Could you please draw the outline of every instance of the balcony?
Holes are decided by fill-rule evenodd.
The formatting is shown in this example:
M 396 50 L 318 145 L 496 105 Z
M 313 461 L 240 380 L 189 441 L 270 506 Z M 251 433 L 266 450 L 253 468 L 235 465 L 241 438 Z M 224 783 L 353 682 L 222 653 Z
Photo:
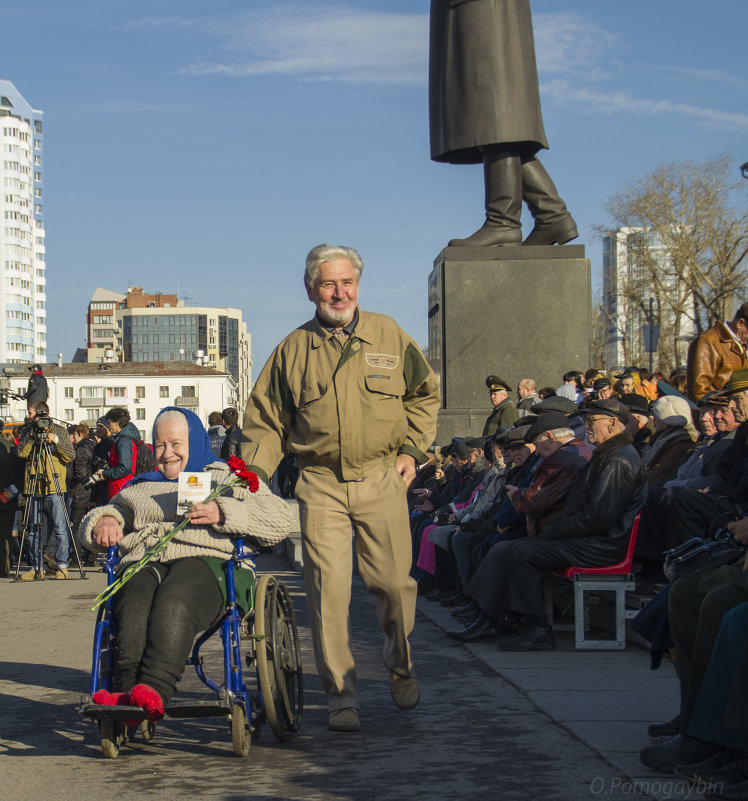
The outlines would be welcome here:
M 84 408 L 94 408 L 103 406 L 105 400 L 103 394 L 102 396 L 88 397 L 81 397 L 79 400 L 80 406 Z
M 177 396 L 175 399 L 175 405 L 179 406 L 188 407 L 199 407 L 199 398 L 196 396 Z

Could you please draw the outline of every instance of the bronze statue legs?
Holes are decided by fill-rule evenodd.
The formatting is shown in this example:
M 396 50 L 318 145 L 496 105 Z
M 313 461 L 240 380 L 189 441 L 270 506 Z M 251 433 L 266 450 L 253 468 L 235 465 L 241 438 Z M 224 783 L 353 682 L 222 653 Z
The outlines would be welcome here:
M 468 238 L 450 240 L 449 246 L 466 247 L 485 247 L 520 244 L 537 246 L 563 244 L 577 237 L 578 233 L 575 223 L 559 195 L 551 178 L 539 160 L 533 157 L 523 162 L 517 151 L 497 145 L 482 148 L 484 175 L 486 219 L 482 227 Z M 526 203 L 535 221 L 535 226 L 523 243 L 521 235 L 521 209 L 523 199 Z
M 564 202 L 559 196 L 552 179 L 539 160 L 534 157 L 522 163 L 522 195 L 535 220 L 535 227 L 522 244 L 527 245 L 544 245 L 563 244 L 577 237 L 578 233 L 576 225 L 566 207 Z
M 487 247 L 501 245 L 521 245 L 521 227 L 522 167 L 520 157 L 516 151 L 510 151 L 501 147 L 491 146 L 482 149 L 484 173 L 486 221 L 480 229 L 467 238 L 450 240 L 449 246 Z

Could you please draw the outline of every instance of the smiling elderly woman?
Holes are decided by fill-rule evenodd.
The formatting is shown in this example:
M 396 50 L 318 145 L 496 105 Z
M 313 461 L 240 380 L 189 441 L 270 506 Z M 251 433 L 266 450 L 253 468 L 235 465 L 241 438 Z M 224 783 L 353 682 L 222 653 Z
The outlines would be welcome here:
M 233 552 L 233 537 L 246 536 L 265 547 L 282 541 L 290 531 L 291 519 L 287 504 L 261 483 L 256 494 L 238 485 L 212 502 L 194 504 L 186 515 L 192 523 L 177 533 L 155 560 L 136 574 L 112 597 L 117 630 L 115 685 L 121 692 L 111 694 L 101 690 L 93 698 L 99 704 L 130 704 L 143 707 L 152 719 L 158 719 L 175 691 L 196 634 L 212 625 L 223 612 L 225 601 L 224 565 Z M 81 521 L 81 538 L 86 548 L 99 551 L 118 544 L 123 566 L 139 561 L 145 551 L 172 529 L 177 518 L 177 480 L 180 472 L 210 472 L 212 486 L 231 481 L 232 476 L 227 465 L 212 454 L 209 438 L 199 418 L 191 411 L 169 406 L 157 416 L 153 430 L 154 453 L 157 471 L 138 476 L 106 505 L 93 510 Z M 250 579 L 251 571 L 238 570 L 237 593 L 244 578 Z

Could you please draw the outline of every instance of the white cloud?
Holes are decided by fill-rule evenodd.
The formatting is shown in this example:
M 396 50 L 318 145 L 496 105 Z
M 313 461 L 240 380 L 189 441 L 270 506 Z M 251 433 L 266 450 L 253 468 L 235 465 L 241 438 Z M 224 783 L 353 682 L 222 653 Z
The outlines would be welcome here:
M 671 114 L 691 118 L 713 127 L 748 132 L 748 115 L 734 112 L 728 112 L 685 103 L 637 98 L 623 91 L 605 92 L 582 87 L 576 87 L 564 80 L 557 79 L 541 86 L 542 97 L 550 99 L 560 105 L 572 105 L 585 107 L 587 111 L 609 115 L 616 113 L 632 114 L 638 116 L 652 116 Z
M 224 75 L 237 77 L 268 75 L 297 76 L 306 80 L 399 85 L 422 85 L 426 83 L 428 50 L 428 18 L 426 14 L 416 15 L 366 11 L 343 7 L 302 7 L 284 6 L 257 13 L 251 13 L 229 21 L 212 20 L 208 25 L 203 20 L 203 33 L 208 32 L 223 40 L 224 58 L 191 63 L 179 71 L 187 76 Z
M 621 46 L 616 36 L 574 13 L 561 12 L 556 14 L 534 14 L 533 22 L 536 56 L 539 74 L 561 75 L 568 74 L 583 75 L 588 80 L 601 78 L 608 72 L 613 53 Z

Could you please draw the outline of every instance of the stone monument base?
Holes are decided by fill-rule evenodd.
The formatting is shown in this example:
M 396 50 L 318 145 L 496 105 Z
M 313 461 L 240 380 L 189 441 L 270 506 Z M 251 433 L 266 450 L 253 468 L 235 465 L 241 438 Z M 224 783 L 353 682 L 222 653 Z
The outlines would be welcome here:
M 539 387 L 561 385 L 563 373 L 573 369 L 585 370 L 591 366 L 592 305 L 589 261 L 585 256 L 583 244 L 546 247 L 445 248 L 436 259 L 429 280 L 429 359 L 440 381 L 442 401 L 437 432 L 437 444 L 445 444 L 454 436 L 478 436 L 491 410 L 484 378 L 490 374 L 497 374 L 515 388 L 521 378 L 533 378 Z M 516 403 L 518 398 L 513 390 L 509 398 Z

